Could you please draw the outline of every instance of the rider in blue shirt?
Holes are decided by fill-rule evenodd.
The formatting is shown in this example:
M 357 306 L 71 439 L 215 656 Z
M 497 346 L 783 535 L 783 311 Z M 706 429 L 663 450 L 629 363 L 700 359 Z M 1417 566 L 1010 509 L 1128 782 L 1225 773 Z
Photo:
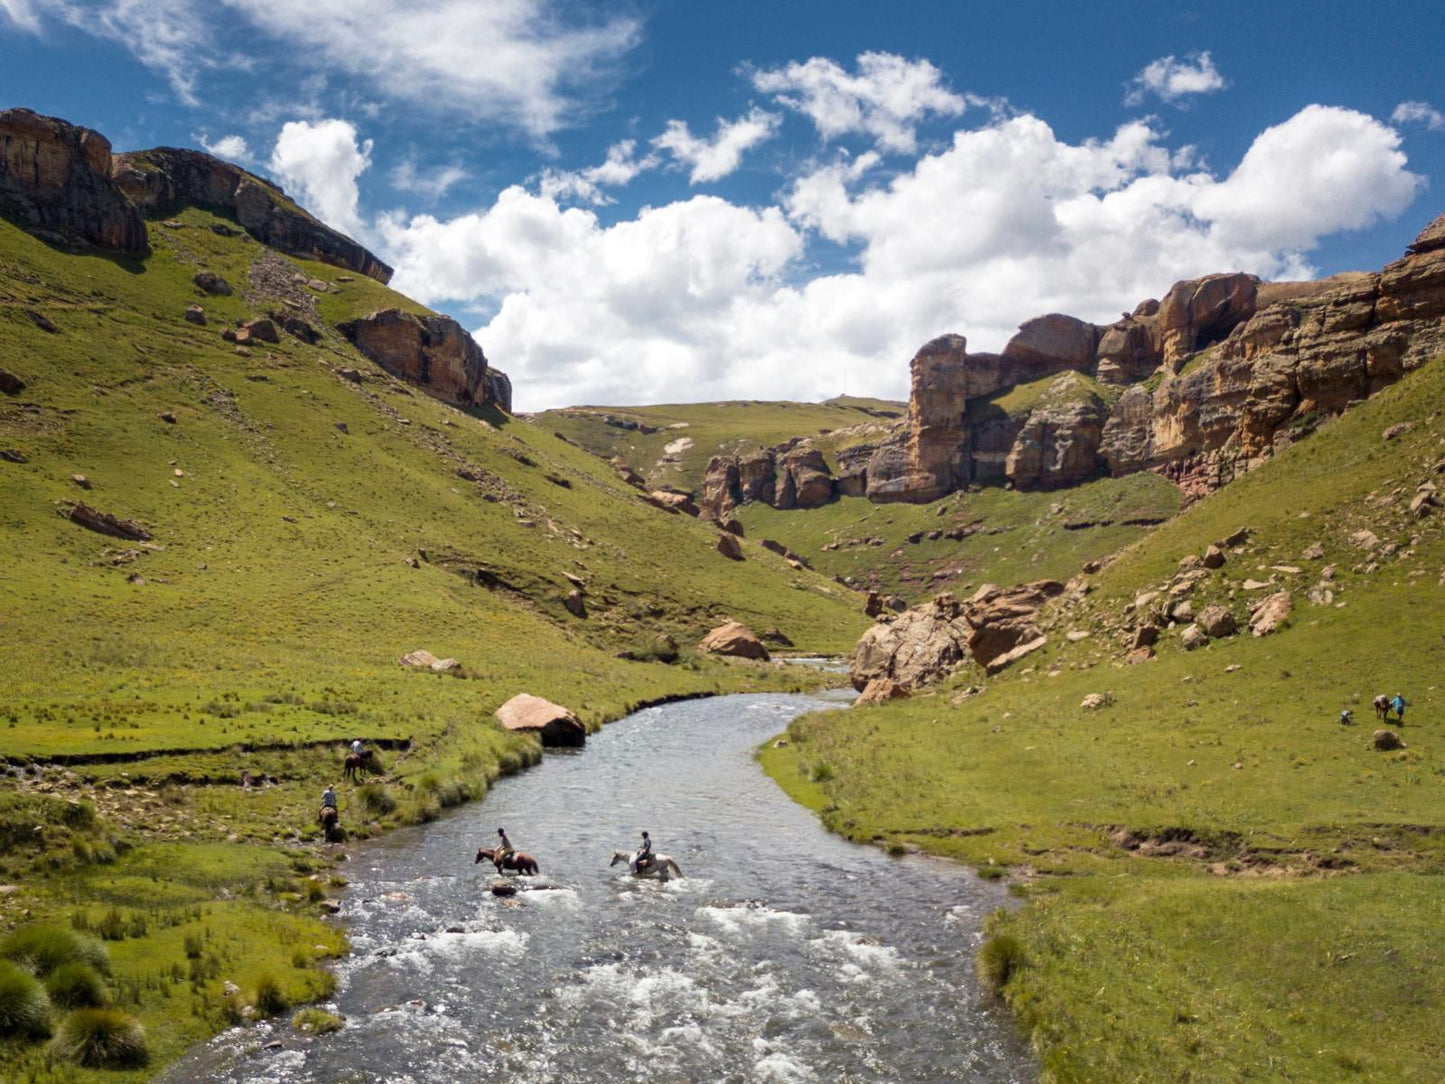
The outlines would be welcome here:
M 642 842 L 634 857 L 634 868 L 640 872 L 645 870 L 650 864 L 652 860 L 652 842 L 646 830 L 641 832 Z

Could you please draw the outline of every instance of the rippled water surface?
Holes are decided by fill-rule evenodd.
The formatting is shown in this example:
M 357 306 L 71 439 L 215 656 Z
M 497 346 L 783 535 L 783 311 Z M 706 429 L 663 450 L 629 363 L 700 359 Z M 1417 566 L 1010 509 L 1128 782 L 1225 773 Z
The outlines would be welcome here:
M 281 1023 L 228 1033 L 197 1051 L 167 1075 L 168 1081 L 281 1082 L 591 1082 L 631 1080 L 678 1082 L 1024 1081 L 1035 1078 L 1033 1066 L 1004 1013 L 979 993 L 971 968 L 981 919 L 1006 896 L 967 872 L 923 858 L 895 859 L 830 835 L 768 780 L 752 760 L 752 749 L 819 701 L 805 696 L 755 695 L 692 701 L 644 710 L 593 735 L 584 753 L 549 754 L 542 766 L 498 784 L 487 797 L 436 822 L 352 847 L 342 914 L 355 950 L 339 967 L 334 1010 L 348 1019 L 343 1032 L 306 1040 Z M 541 863 L 543 874 L 512 900 L 491 896 L 492 867 L 472 865 L 476 846 L 491 844 L 498 826 Z M 632 849 L 644 827 L 688 875 L 670 883 L 636 879 L 607 863 L 614 849 Z

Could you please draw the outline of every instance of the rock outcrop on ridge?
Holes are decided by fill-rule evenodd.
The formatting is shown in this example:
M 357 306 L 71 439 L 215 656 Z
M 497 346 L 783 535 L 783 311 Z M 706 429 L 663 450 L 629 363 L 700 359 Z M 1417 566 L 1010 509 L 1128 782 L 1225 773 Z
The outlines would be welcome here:
M 111 144 L 98 132 L 19 108 L 0 111 L 0 215 L 46 240 L 63 243 L 83 243 L 122 253 L 143 252 L 148 245 L 143 216 L 113 181 Z
M 435 314 L 419 316 L 397 309 L 386 309 L 337 327 L 362 353 L 393 375 L 424 388 L 429 394 L 459 406 L 493 403 L 505 410 L 511 410 L 511 385 L 505 374 L 490 369 L 482 349 L 453 318 Z
M 836 474 L 817 464 L 803 501 L 787 455 L 775 451 L 712 460 L 701 504 L 715 517 L 753 499 L 780 507 L 808 507 L 837 495 L 865 495 L 872 501 L 926 503 L 975 483 L 1050 490 L 1102 476 L 1153 470 L 1177 483 L 1189 499 L 1211 491 L 1309 432 L 1321 421 L 1397 380 L 1445 348 L 1445 218 L 1444 214 L 1430 223 L 1400 259 L 1376 273 L 1347 273 L 1312 282 L 1266 283 L 1244 273 L 1217 274 L 1175 283 L 1161 300 L 1147 299 L 1105 327 L 1053 312 L 1025 322 L 1000 353 L 969 353 L 963 336 L 948 334 L 926 343 L 913 358 L 907 427 L 880 442 L 839 451 Z
M 392 276 L 392 269 L 354 240 L 322 224 L 288 198 L 280 187 L 235 166 L 194 150 L 163 147 L 117 155 L 112 168 L 116 184 L 135 206 L 148 215 L 170 215 L 187 205 L 197 205 L 229 213 L 255 240 L 284 253 L 352 270 L 386 284 Z
M 197 151 L 167 147 L 112 155 L 110 142 L 95 131 L 21 108 L 0 111 L 0 215 L 45 239 L 68 244 L 82 243 L 123 253 L 145 252 L 148 242 L 144 216 L 169 215 L 187 205 L 199 205 L 231 215 L 254 239 L 284 253 L 342 267 L 387 283 L 393 270 L 355 241 L 319 222 L 287 197 L 281 188 L 240 168 Z

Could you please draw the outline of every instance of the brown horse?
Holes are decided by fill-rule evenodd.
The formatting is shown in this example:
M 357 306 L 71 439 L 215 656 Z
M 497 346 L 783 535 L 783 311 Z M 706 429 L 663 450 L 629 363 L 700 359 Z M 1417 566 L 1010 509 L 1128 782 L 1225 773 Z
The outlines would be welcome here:
M 323 806 L 320 810 L 318 816 L 318 822 L 322 826 L 325 837 L 329 843 L 336 839 L 339 829 L 339 812 L 334 806 Z
M 373 772 L 377 770 L 377 765 L 370 750 L 364 753 L 348 753 L 344 760 L 343 777 L 348 781 L 357 782 L 362 772 Z
M 474 865 L 484 860 L 491 861 L 496 867 L 499 873 L 506 871 L 511 871 L 523 875 L 536 875 L 540 873 L 540 867 L 534 858 L 525 852 L 515 851 L 504 862 L 498 862 L 496 857 L 497 849 L 491 848 L 479 848 L 474 859 Z

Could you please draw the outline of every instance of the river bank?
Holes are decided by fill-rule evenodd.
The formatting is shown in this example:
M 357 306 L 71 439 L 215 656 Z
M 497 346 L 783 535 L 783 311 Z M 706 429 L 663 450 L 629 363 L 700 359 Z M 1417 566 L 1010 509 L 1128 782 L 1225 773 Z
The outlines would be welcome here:
M 0 799 L 5 824 L 24 825 L 23 842 L 12 831 L 0 880 L 0 922 L 8 929 L 38 922 L 104 932 L 112 961 L 111 1001 L 143 1023 L 150 1057 L 147 1068 L 121 1072 L 63 1069 L 47 1061 L 42 1044 L 0 1040 L 0 1050 L 19 1080 L 144 1080 L 223 1027 L 329 996 L 334 984 L 330 963 L 348 951 L 344 935 L 326 921 L 348 884 L 345 847 L 324 844 L 312 819 L 321 788 L 338 781 L 343 741 L 312 743 L 261 743 L 263 747 L 170 753 L 52 765 L 35 756 L 10 768 Z M 457 717 L 381 754 L 385 772 L 361 785 L 339 785 L 344 825 L 354 841 L 435 820 L 445 810 L 484 796 L 495 782 L 541 761 L 537 741 Z M 644 703 L 716 695 L 729 687 L 810 688 L 825 680 L 795 669 L 713 663 L 700 669 L 654 668 L 674 687 L 642 684 L 587 703 L 592 726 L 626 716 Z M 448 678 L 420 679 L 450 693 L 458 686 Z M 256 783 L 242 787 L 243 770 Z

